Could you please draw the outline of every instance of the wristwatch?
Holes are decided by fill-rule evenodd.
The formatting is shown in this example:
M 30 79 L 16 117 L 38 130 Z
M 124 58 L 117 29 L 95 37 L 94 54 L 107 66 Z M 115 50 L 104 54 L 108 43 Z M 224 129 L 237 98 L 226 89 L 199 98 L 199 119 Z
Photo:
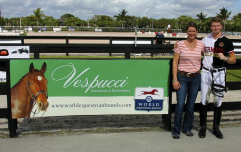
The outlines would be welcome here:
M 223 61 L 228 62 L 229 58 L 229 56 L 225 56 L 227 57 L 227 59 Z

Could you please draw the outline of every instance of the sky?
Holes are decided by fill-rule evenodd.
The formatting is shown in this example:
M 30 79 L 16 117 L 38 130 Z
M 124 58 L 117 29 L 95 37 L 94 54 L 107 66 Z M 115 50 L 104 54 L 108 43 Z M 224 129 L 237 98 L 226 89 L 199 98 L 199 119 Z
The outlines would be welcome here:
M 113 17 L 114 15 L 118 15 L 119 11 L 124 9 L 127 11 L 127 15 L 152 18 L 158 19 L 163 18 L 177 18 L 182 15 L 190 16 L 196 19 L 196 15 L 202 12 L 207 15 L 206 17 L 216 16 L 217 13 L 219 13 L 221 8 L 225 7 L 227 10 L 232 12 L 230 19 L 234 15 L 241 13 L 240 7 L 241 3 L 241 0 L 23 0 L 0 0 L 0 6 L 1 14 L 4 18 L 19 17 L 24 17 L 28 16 L 33 15 L 33 10 L 40 8 L 46 16 L 52 16 L 56 19 L 58 19 L 63 15 L 67 13 L 71 14 L 83 20 L 91 19 L 95 15 L 105 15 Z

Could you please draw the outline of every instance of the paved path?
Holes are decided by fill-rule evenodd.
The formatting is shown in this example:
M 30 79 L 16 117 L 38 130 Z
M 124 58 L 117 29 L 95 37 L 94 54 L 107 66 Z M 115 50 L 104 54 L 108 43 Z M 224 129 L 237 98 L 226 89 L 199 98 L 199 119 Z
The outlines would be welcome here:
M 0 139 L 0 146 L 1 152 L 47 152 L 51 151 L 66 152 L 66 151 L 71 152 L 218 152 L 236 152 L 240 151 L 241 147 L 241 127 L 234 128 L 221 128 L 224 135 L 224 139 L 218 139 L 209 132 L 207 132 L 207 137 L 203 139 L 199 139 L 197 131 L 193 131 L 195 136 L 191 137 L 188 137 L 181 133 L 181 139 L 172 139 L 170 132 L 142 132 L 122 133 L 100 134 L 85 134 L 81 135 L 59 136 L 36 137 L 24 138 L 14 138 Z
M 122 132 L 145 131 L 164 131 L 160 127 L 162 128 L 162 115 L 100 115 L 98 116 L 73 116 L 51 117 L 36 118 L 26 119 L 18 119 L 18 127 L 17 132 L 20 134 L 19 137 L 25 137 L 32 134 L 36 136 L 48 135 L 59 134 L 73 134 L 71 135 L 80 134 L 84 134 L 90 132 L 98 133 L 109 132 Z M 241 111 L 239 110 L 237 111 L 223 111 L 221 126 L 226 127 L 241 126 Z M 236 101 L 240 101 L 240 89 L 235 91 L 228 91 L 225 95 L 224 102 Z M 0 121 L 0 137 L 9 137 L 8 127 L 8 123 L 7 119 L 2 118 Z M 199 129 L 199 116 L 198 112 L 194 112 L 194 129 Z M 6 96 L 0 96 L 0 108 L 7 108 Z M 212 125 L 213 116 L 213 112 L 208 112 L 208 116 L 207 121 L 208 125 Z M 175 105 L 176 101 L 176 97 L 174 92 L 172 101 Z M 200 91 L 199 93 L 196 102 L 200 102 Z

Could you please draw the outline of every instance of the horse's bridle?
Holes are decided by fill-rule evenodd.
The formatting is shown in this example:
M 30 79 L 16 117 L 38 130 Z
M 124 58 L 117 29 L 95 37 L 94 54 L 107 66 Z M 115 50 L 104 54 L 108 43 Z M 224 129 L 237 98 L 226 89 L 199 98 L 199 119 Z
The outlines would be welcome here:
M 38 95 L 41 95 L 39 94 L 44 93 L 45 94 L 47 99 L 48 99 L 48 95 L 46 91 L 42 90 L 39 91 L 35 94 L 37 95 L 34 95 L 31 89 L 29 81 L 30 77 L 36 75 L 41 75 L 45 76 L 42 74 L 36 73 L 38 74 L 32 74 L 31 76 L 31 73 L 28 77 L 27 84 L 27 92 L 29 95 L 28 90 L 29 88 L 31 95 L 29 96 L 33 98 L 32 99 L 30 98 L 31 101 L 33 101 L 33 108 L 35 106 Z M 28 116 L 30 116 L 31 112 L 30 112 Z M 34 113 L 35 115 L 36 110 Z
M 47 99 L 48 99 L 48 95 L 47 92 L 43 91 L 45 90 L 40 90 L 40 91 L 35 94 L 37 95 L 34 95 L 31 89 L 29 81 L 30 77 L 36 75 L 44 75 L 42 74 L 33 74 L 28 76 L 27 87 L 27 91 L 28 89 L 29 88 L 31 95 L 33 101 L 35 102 L 37 97 L 38 97 L 39 94 L 44 93 L 45 94 Z

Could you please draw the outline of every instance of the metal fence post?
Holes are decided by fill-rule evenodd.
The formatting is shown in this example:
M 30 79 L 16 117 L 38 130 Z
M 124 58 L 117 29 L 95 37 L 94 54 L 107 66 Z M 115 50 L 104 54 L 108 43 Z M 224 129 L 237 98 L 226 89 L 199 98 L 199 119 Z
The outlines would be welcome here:
M 66 37 L 66 44 L 69 44 L 69 39 L 70 38 Z M 66 56 L 69 56 L 69 53 L 66 53 Z
M 112 44 L 112 40 L 113 40 L 111 36 L 110 40 L 110 44 Z M 110 58 L 112 55 L 110 52 L 109 54 Z
M 24 43 L 24 39 L 22 35 L 21 37 L 21 43 L 23 46 Z
M 12 119 L 11 101 L 10 81 L 10 59 L 8 59 L 8 61 L 6 63 L 6 76 L 7 80 L 6 78 L 7 88 L 6 87 L 7 91 L 7 101 L 8 117 L 8 125 L 9 133 L 10 137 L 14 137 L 17 136 L 16 130 L 17 128 L 17 119 Z
M 169 70 L 170 68 L 169 74 L 169 78 L 168 82 L 169 86 L 168 97 L 169 95 L 168 108 L 168 114 L 166 115 L 162 115 L 162 121 L 164 121 L 164 129 L 167 131 L 171 131 L 171 122 L 172 110 L 171 112 L 172 108 L 172 63 L 173 59 L 168 60 L 170 61 L 169 66 L 170 64 Z
M 35 47 L 33 48 L 34 50 L 34 59 L 39 59 L 40 58 L 39 51 L 40 53 L 40 48 L 39 47 Z
M 151 41 L 151 45 L 153 45 L 154 38 L 152 38 Z M 151 57 L 153 57 L 153 53 L 151 53 Z
M 130 48 L 124 48 L 129 51 L 127 52 L 129 53 L 125 53 L 125 59 L 130 59 Z

